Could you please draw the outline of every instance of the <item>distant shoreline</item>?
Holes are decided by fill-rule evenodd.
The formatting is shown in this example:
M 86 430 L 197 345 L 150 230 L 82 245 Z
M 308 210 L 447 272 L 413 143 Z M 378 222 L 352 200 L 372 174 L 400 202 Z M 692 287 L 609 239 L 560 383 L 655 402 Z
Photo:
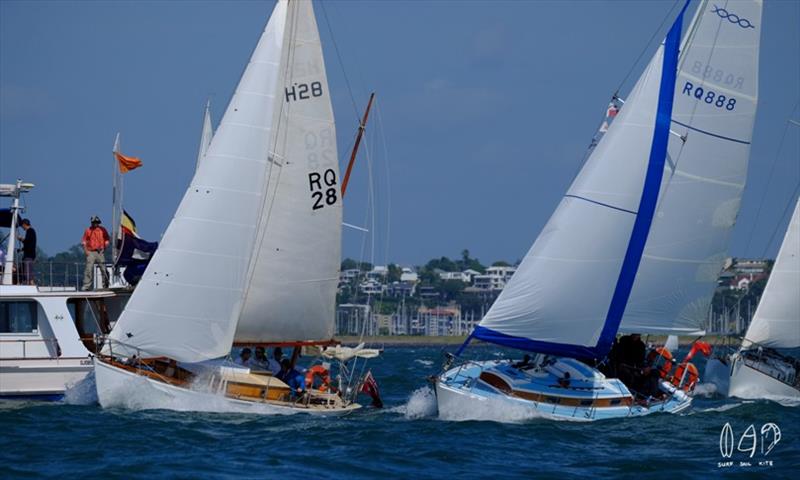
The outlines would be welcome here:
M 356 345 L 361 341 L 365 342 L 368 346 L 377 347 L 382 345 L 389 346 L 457 346 L 462 344 L 466 340 L 467 336 L 393 336 L 385 335 L 383 336 L 369 336 L 361 338 L 356 336 L 340 336 L 336 338 L 345 345 Z M 653 335 L 649 336 L 643 335 L 643 340 L 650 343 L 663 345 L 667 337 L 662 335 Z M 700 339 L 713 345 L 720 343 L 727 337 L 716 335 L 708 335 L 700 338 Z M 680 346 L 688 346 L 697 338 L 695 337 L 679 337 Z M 471 345 L 478 346 L 490 346 L 492 345 L 474 339 Z M 732 342 L 736 344 L 739 342 Z

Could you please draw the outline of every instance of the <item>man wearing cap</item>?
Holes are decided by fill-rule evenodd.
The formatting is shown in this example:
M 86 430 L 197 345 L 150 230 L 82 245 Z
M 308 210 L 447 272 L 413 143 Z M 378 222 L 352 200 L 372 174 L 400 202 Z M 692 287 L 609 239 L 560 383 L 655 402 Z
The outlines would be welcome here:
M 97 216 L 91 217 L 91 226 L 85 230 L 82 240 L 82 244 L 86 255 L 86 264 L 83 282 L 83 290 L 89 290 L 92 286 L 94 266 L 99 264 L 102 274 L 104 287 L 108 285 L 108 274 L 105 267 L 104 250 L 109 244 L 109 235 L 105 228 L 101 226 L 101 219 Z

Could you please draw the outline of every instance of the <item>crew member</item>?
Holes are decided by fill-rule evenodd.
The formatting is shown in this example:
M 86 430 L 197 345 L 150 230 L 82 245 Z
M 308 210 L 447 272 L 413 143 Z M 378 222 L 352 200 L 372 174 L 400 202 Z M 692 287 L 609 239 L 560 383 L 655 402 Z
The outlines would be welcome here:
M 37 241 L 36 230 L 32 227 L 29 219 L 22 219 L 21 226 L 25 233 L 24 237 L 18 235 L 18 239 L 22 242 L 22 249 L 23 253 L 22 260 L 22 268 L 20 284 L 33 285 L 35 281 L 34 265 L 36 257 Z
M 109 235 L 105 228 L 101 226 L 101 219 L 97 216 L 92 216 L 90 227 L 85 230 L 82 239 L 82 243 L 86 257 L 86 263 L 83 281 L 83 290 L 89 290 L 92 286 L 94 266 L 99 265 L 102 273 L 103 281 L 103 288 L 108 287 L 108 274 L 105 267 L 104 251 L 109 246 Z

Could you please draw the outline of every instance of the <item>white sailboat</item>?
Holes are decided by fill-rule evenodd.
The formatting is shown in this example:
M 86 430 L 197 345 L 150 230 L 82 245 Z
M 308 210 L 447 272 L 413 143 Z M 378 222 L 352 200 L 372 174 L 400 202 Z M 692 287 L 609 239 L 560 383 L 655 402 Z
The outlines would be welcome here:
M 466 362 L 456 367 L 447 366 L 436 382 L 439 411 L 445 417 L 464 417 L 455 411 L 490 402 L 506 408 L 563 419 L 585 420 L 644 415 L 655 412 L 678 412 L 690 406 L 692 382 L 684 374 L 662 375 L 657 394 L 645 399 L 617 378 L 608 378 L 593 365 L 604 363 L 618 332 L 670 335 L 701 335 L 744 187 L 758 91 L 758 56 L 762 6 L 760 0 L 727 1 L 724 8 L 702 1 L 682 41 L 681 34 L 686 4 L 620 110 L 512 278 L 470 338 L 536 353 L 532 361 L 514 365 L 509 361 Z M 684 373 L 692 368 L 682 363 Z
M 739 351 L 732 356 L 729 395 L 749 399 L 765 398 L 780 400 L 789 399 L 800 400 L 800 360 L 781 353 L 779 349 L 800 348 L 800 200 L 798 200 L 777 258 L 762 296 Z
M 311 390 L 298 397 L 278 378 L 239 368 L 224 367 L 198 368 L 196 364 L 227 356 L 232 345 L 292 345 L 298 353 L 300 346 L 330 344 L 334 331 L 334 308 L 339 269 L 342 213 L 334 119 L 318 29 L 310 0 L 279 0 L 213 138 L 151 263 L 95 363 L 98 397 L 102 406 L 125 405 L 132 388 L 149 386 L 150 395 L 165 404 L 183 399 L 200 409 L 201 399 L 246 411 L 273 413 L 304 411 L 314 413 L 344 413 L 361 407 L 354 401 L 359 389 L 340 385 L 338 390 Z

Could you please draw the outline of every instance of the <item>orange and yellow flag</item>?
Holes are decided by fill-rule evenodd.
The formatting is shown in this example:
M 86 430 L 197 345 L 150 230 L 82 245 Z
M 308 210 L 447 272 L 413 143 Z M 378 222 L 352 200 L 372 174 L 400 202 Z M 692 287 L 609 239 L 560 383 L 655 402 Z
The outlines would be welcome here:
M 119 164 L 119 168 L 121 173 L 123 174 L 140 167 L 143 165 L 141 161 L 138 157 L 132 157 L 126 156 L 118 152 L 113 152 Z

